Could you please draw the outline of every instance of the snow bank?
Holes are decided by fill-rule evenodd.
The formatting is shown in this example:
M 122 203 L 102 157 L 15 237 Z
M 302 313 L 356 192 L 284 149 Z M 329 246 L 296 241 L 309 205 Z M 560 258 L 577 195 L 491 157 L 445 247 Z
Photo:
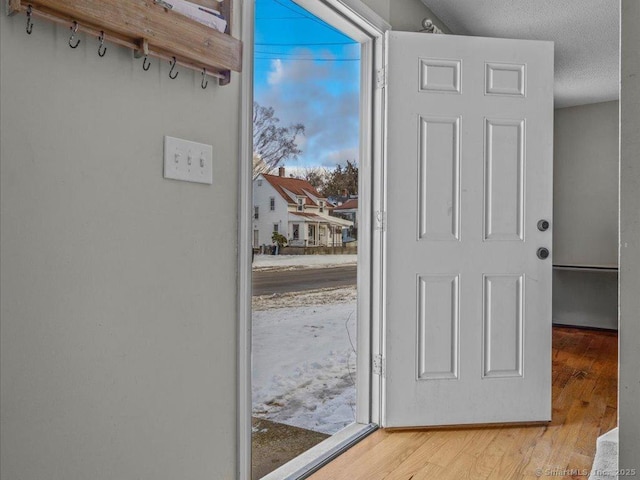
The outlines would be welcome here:
M 313 305 L 317 306 L 329 304 L 344 303 L 351 303 L 355 304 L 357 301 L 357 289 L 355 285 L 343 287 L 334 287 L 296 292 L 277 293 L 252 297 L 252 308 L 254 312 L 259 310 L 280 309 L 287 307 L 301 307 Z
M 253 270 L 274 269 L 303 268 L 309 268 L 328 267 L 344 265 L 355 265 L 357 261 L 357 254 L 349 254 L 345 255 L 255 255 L 253 262 Z
M 261 310 L 253 310 L 253 414 L 257 417 L 329 434 L 335 433 L 355 420 L 356 326 L 356 301 L 352 300 L 346 303 L 335 303 L 277 308 L 266 306 Z

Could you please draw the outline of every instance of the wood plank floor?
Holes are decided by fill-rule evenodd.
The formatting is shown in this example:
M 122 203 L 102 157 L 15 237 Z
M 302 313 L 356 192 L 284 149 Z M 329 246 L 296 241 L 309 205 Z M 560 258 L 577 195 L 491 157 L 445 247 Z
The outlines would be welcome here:
M 554 327 L 553 334 L 553 420 L 545 426 L 507 427 L 389 431 L 380 430 L 371 435 L 310 477 L 311 480 L 462 480 L 490 480 L 532 479 L 548 477 L 586 479 L 594 457 L 597 436 L 617 426 L 617 333 L 610 332 Z

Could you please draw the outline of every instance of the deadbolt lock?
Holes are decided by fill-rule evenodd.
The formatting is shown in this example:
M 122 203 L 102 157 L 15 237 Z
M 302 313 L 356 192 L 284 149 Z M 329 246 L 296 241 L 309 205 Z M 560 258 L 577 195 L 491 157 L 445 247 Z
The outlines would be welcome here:
M 543 260 L 547 258 L 548 258 L 550 253 L 548 249 L 542 247 L 537 250 L 537 254 L 538 258 Z
M 542 219 L 543 220 L 539 220 L 537 224 L 537 228 L 541 231 L 546 231 L 549 229 L 550 225 L 549 221 Z

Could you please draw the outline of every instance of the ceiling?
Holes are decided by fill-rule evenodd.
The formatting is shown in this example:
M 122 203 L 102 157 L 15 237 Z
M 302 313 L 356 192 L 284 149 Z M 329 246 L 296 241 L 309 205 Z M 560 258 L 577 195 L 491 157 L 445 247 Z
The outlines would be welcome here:
M 555 83 L 554 92 L 556 108 L 608 101 L 618 99 L 619 75 L 619 0 L 421 0 L 454 34 L 465 35 L 525 39 L 550 40 L 555 42 Z

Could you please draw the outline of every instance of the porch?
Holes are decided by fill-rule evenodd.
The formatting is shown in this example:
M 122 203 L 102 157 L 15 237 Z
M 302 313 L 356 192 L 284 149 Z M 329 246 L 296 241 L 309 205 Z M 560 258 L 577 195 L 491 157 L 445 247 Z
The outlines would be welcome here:
M 353 226 L 352 222 L 339 218 L 301 212 L 289 213 L 287 239 L 288 237 L 288 245 L 292 247 L 343 247 L 343 230 Z

